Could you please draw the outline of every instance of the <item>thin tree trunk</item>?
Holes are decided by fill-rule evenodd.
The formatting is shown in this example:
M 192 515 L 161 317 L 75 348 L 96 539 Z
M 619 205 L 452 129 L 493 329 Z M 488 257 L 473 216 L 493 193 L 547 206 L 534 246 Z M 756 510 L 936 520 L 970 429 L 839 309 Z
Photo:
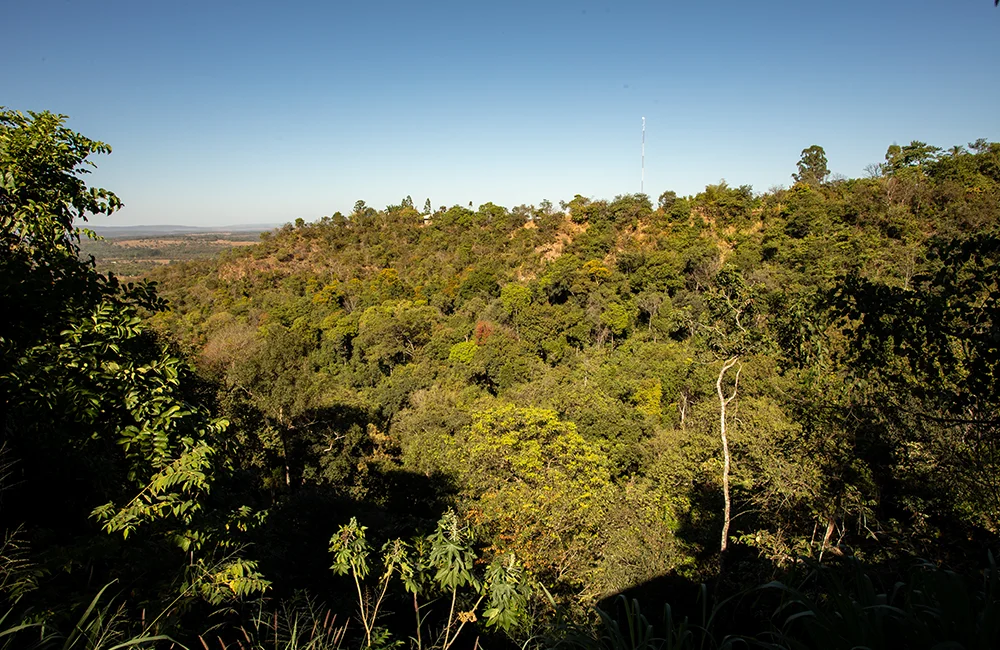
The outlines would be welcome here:
M 413 601 L 416 620 L 416 636 L 417 650 L 423 650 L 421 632 L 421 627 L 420 606 L 419 608 L 417 593 L 413 592 Z
M 828 516 L 827 526 L 821 546 L 821 550 L 819 556 L 819 562 L 822 564 L 823 556 L 829 544 L 835 529 L 835 520 L 832 516 Z
M 289 445 L 286 439 L 287 435 L 287 429 L 284 416 L 284 410 L 283 406 L 279 408 L 278 420 L 279 432 L 279 438 L 282 445 L 282 452 L 286 483 L 287 488 L 291 489 L 291 476 L 288 449 Z
M 725 373 L 738 363 L 739 357 L 733 357 L 725 361 L 720 371 L 717 382 L 717 391 L 720 403 L 720 432 L 724 457 L 723 477 L 724 511 L 723 525 L 721 537 L 720 552 L 725 552 L 728 545 L 728 535 L 731 518 L 731 504 L 729 478 L 731 463 L 731 458 L 728 444 L 726 410 L 729 403 L 736 397 L 738 386 L 739 377 L 742 367 L 737 369 L 732 394 L 727 398 L 723 389 L 723 382 Z

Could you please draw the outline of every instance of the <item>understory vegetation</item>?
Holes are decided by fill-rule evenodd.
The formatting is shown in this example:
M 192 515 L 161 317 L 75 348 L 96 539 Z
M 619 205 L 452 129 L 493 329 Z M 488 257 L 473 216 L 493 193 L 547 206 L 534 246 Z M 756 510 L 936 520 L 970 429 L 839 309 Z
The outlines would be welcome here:
M 574 197 L 561 205 L 416 208 L 411 197 L 380 210 L 358 201 L 352 213 L 290 224 L 210 260 L 160 265 L 140 283 L 124 283 L 79 253 L 87 215 L 111 214 L 122 205 L 114 193 L 84 183 L 91 156 L 111 149 L 65 128 L 63 116 L 0 112 L 0 372 L 0 530 L 0 648 L 202 647 L 207 648 L 704 648 L 997 647 L 1000 643 L 1000 578 L 993 555 L 1000 531 L 1000 304 L 1000 144 L 981 141 L 944 150 L 919 142 L 892 146 L 865 179 L 832 178 L 821 146 L 803 150 L 790 187 L 761 193 L 720 182 L 693 196 Z

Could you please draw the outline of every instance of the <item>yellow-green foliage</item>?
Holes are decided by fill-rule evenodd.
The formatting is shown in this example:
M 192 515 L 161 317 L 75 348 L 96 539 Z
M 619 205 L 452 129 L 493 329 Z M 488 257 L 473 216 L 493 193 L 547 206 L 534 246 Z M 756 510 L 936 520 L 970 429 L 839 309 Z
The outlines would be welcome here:
M 608 305 L 605 310 L 601 313 L 600 322 L 608 327 L 611 332 L 616 336 L 620 336 L 627 331 L 635 317 L 634 310 L 625 305 L 616 302 Z
M 609 279 L 612 275 L 612 271 L 597 260 L 589 260 L 583 264 L 582 271 L 593 280 L 599 281 Z
M 475 355 L 477 347 L 473 341 L 464 341 L 456 344 L 451 347 L 449 353 L 449 360 L 466 364 L 471 363 Z
M 331 304 L 338 300 L 340 296 L 340 290 L 337 282 L 332 282 L 334 283 L 327 284 L 313 294 L 312 301 L 317 304 Z
M 661 403 L 663 391 L 661 381 L 656 378 L 648 378 L 641 381 L 637 389 L 632 395 L 632 399 L 635 404 L 638 411 L 644 415 L 658 419 L 662 416 L 662 408 Z
M 570 584 L 579 584 L 596 563 L 595 545 L 600 536 L 600 525 L 611 485 L 607 458 L 594 446 L 585 441 L 572 423 L 560 421 L 554 411 L 503 405 L 474 415 L 472 424 L 463 430 L 457 440 L 454 460 L 468 498 L 471 513 L 489 534 L 490 542 L 498 552 L 514 551 L 530 570 L 555 577 Z
M 525 311 L 529 306 L 531 302 L 531 290 L 527 287 L 517 284 L 511 283 L 502 287 L 500 295 L 500 299 L 505 311 L 515 318 Z

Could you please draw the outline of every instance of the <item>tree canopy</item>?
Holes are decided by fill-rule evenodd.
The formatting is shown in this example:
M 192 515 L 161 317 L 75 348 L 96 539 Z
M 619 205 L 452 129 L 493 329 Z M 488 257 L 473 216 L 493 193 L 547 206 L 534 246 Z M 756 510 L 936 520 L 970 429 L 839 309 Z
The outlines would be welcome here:
M 298 220 L 211 261 L 167 264 L 146 278 L 127 283 L 79 253 L 88 215 L 113 213 L 122 203 L 113 193 L 84 183 L 93 156 L 111 149 L 69 130 L 62 115 L 0 112 L 0 290 L 10 313 L 0 324 L 0 414 L 4 433 L 1 584 L 13 625 L 0 636 L 53 647 L 55 630 L 89 629 L 91 647 L 112 627 L 116 639 L 172 636 L 219 647 L 318 647 L 359 646 L 471 647 L 480 642 L 597 648 L 623 630 L 606 605 L 595 627 L 594 605 L 668 582 L 676 599 L 703 582 L 720 613 L 698 629 L 716 641 L 732 634 L 799 648 L 821 639 L 864 643 L 871 619 L 850 628 L 844 610 L 884 613 L 881 624 L 919 647 L 974 634 L 989 646 L 996 593 L 961 576 L 997 577 L 981 560 L 998 541 L 997 312 L 1000 243 L 1000 144 L 983 140 L 945 150 L 919 141 L 893 146 L 865 179 L 832 176 L 822 146 L 803 148 L 790 187 L 761 192 L 721 181 L 692 196 L 624 194 L 608 200 L 577 195 L 563 205 L 415 208 L 411 196 L 380 210 L 359 199 L 351 214 Z M 965 628 L 926 622 L 959 620 L 947 603 L 964 602 Z M 729 596 L 753 593 L 770 616 Z M 907 573 L 917 558 L 948 568 Z M 291 639 L 308 627 L 312 645 Z M 626 619 L 647 620 L 629 603 Z

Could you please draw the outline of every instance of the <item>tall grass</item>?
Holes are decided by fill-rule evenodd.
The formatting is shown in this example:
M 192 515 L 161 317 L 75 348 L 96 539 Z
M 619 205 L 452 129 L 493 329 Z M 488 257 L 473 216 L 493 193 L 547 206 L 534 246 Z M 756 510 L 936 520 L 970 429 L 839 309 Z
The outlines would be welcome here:
M 33 617 L 29 611 L 16 614 L 13 608 L 0 617 L 0 647 L 4 650 L 116 650 L 162 647 L 184 648 L 166 635 L 151 635 L 145 630 L 136 631 L 127 616 L 123 605 L 114 603 L 113 599 L 102 604 L 102 599 L 111 584 L 104 586 L 72 623 L 64 626 L 41 617 Z
M 591 628 L 568 627 L 546 646 L 553 649 L 592 650 L 696 650 L 746 648 L 766 648 L 774 650 L 845 650 L 850 649 L 891 650 L 1000 650 L 1000 576 L 994 556 L 990 553 L 987 567 L 974 578 L 925 563 L 918 564 L 902 579 L 884 589 L 872 571 L 853 558 L 836 565 L 811 565 L 794 587 L 779 580 L 746 590 L 709 608 L 706 587 L 701 588 L 702 619 L 695 624 L 687 618 L 677 619 L 670 604 L 665 605 L 659 623 L 653 623 L 644 615 L 638 602 L 619 597 L 615 614 L 599 609 L 597 625 Z M 741 625 L 746 629 L 720 630 L 721 610 L 733 606 L 726 614 L 743 614 L 726 618 L 728 626 Z M 752 613 L 768 602 L 772 603 L 759 620 L 754 620 Z M 745 603 L 752 603 L 753 610 L 738 611 Z
M 679 618 L 675 616 L 674 609 L 669 603 L 664 604 L 658 624 L 650 621 L 642 612 L 639 600 L 619 596 L 615 601 L 615 613 L 598 608 L 598 624 L 594 627 L 570 626 L 556 634 L 559 638 L 547 645 L 554 650 L 706 650 L 718 648 L 723 649 L 746 647 L 744 639 L 737 637 L 716 638 L 716 621 L 719 614 L 731 599 L 725 600 L 710 607 L 707 586 L 702 585 L 699 592 L 699 602 L 701 606 L 700 619 L 696 624 L 687 617 Z
M 198 637 L 204 650 L 340 650 L 348 624 L 338 625 L 337 615 L 321 603 L 306 595 L 299 595 L 291 599 L 282 601 L 271 610 L 265 601 L 259 601 L 256 609 L 247 622 L 238 628 L 228 641 L 218 636 L 210 642 L 203 637 Z
M 799 587 L 791 587 L 779 581 L 762 586 L 761 590 L 774 590 L 781 594 L 781 602 L 771 618 L 772 631 L 763 636 L 773 648 L 803 649 L 878 648 L 963 648 L 967 650 L 994 650 L 1000 647 L 1000 575 L 992 552 L 988 557 L 988 565 L 976 579 L 923 562 L 911 570 L 904 581 L 898 581 L 886 588 L 881 587 L 859 561 L 849 559 L 843 572 L 824 566 L 815 567 Z

